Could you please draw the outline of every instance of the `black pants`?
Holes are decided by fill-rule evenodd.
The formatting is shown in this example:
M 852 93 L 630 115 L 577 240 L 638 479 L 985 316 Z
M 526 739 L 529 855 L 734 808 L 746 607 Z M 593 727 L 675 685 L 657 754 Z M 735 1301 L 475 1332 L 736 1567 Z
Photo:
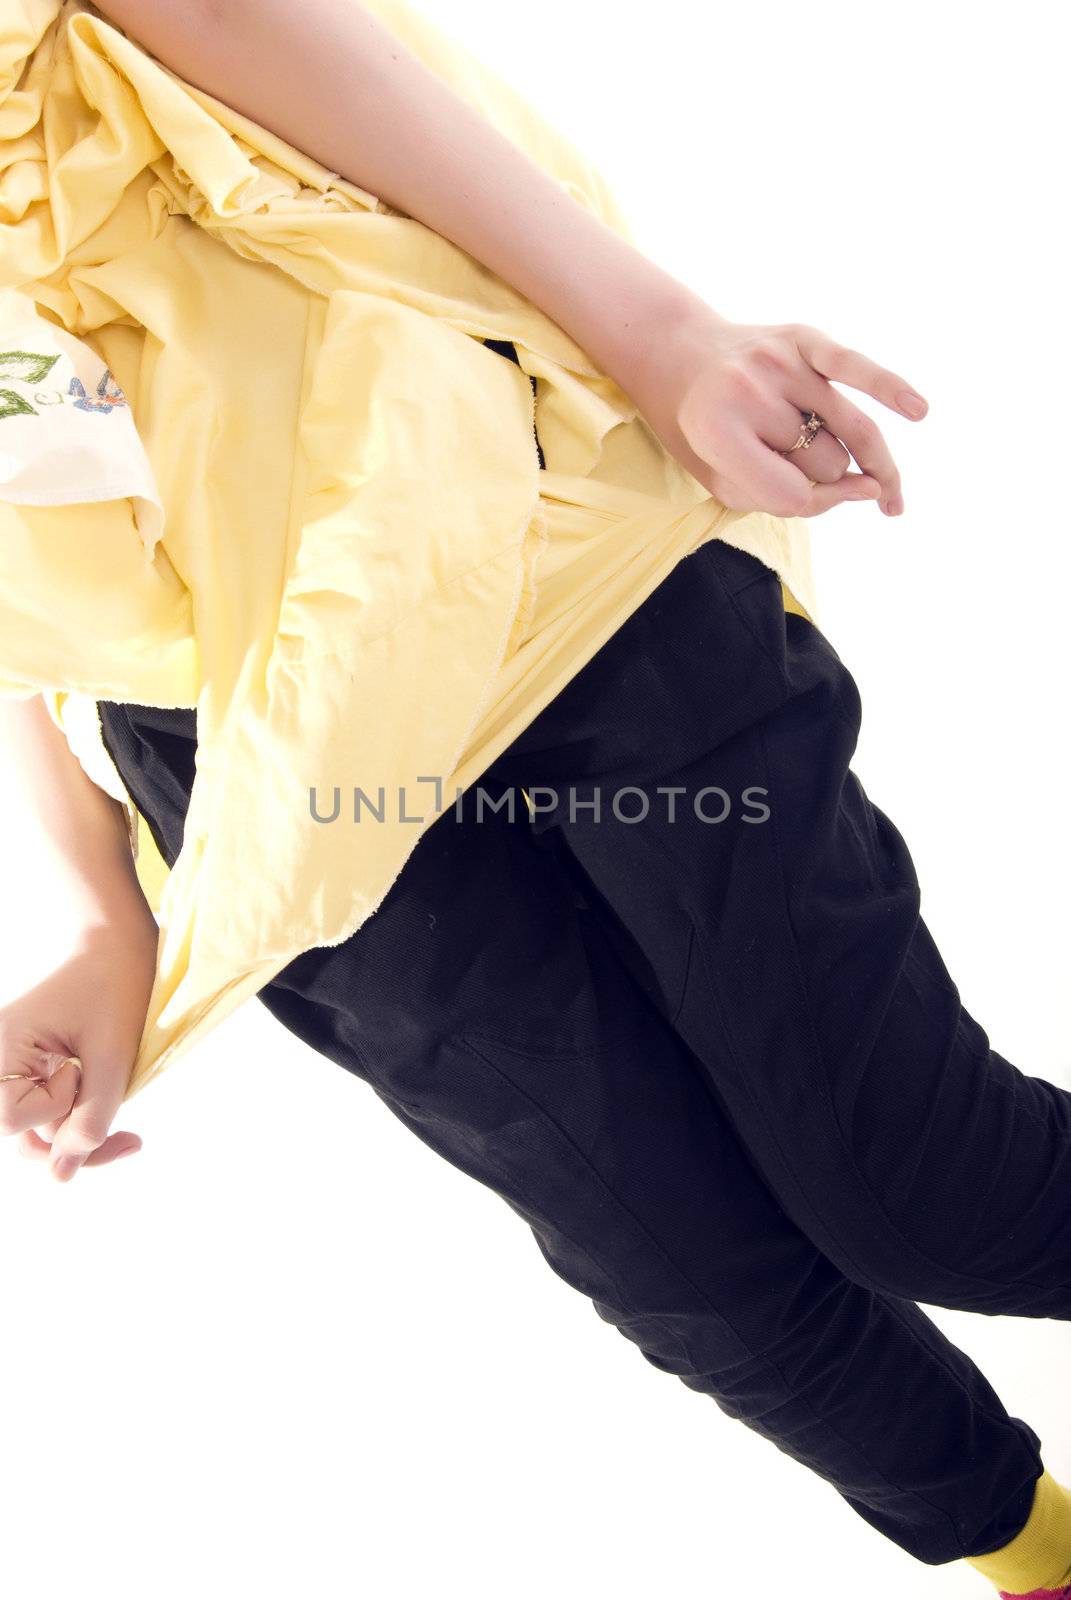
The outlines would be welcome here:
M 782 608 L 776 577 L 751 557 L 715 542 L 685 560 L 471 791 L 430 826 L 379 911 L 345 944 L 300 955 L 259 996 L 285 1027 L 365 1081 L 421 1140 L 500 1196 L 529 1226 L 546 1261 L 656 1366 L 680 1379 L 828 1480 L 858 1514 L 921 1561 L 935 1564 L 1001 1547 L 1024 1525 L 1041 1465 L 1037 1434 L 1007 1412 L 978 1367 L 943 1335 L 914 1302 L 1028 1316 L 1071 1317 L 1071 1094 L 1004 1061 L 965 1010 L 919 915 L 919 890 L 904 842 L 849 772 L 861 709 L 853 680 L 819 630 Z M 129 744 L 124 776 L 155 790 L 164 855 L 177 849 L 190 736 L 164 751 L 167 781 L 147 780 L 173 727 Z M 151 712 L 149 724 L 189 714 Z

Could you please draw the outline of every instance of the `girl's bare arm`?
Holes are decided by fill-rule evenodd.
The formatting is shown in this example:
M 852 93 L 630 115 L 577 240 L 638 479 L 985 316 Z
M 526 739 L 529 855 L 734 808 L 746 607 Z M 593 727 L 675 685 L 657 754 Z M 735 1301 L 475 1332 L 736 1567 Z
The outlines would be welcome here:
M 599 369 L 613 376 L 628 367 L 637 325 L 679 314 L 690 297 L 686 289 L 597 219 L 453 91 L 355 0 L 106 0 L 96 7 L 172 70 L 342 175 L 458 244 L 543 309 L 588 352 Z
M 469 252 L 550 316 L 627 392 L 664 446 L 728 507 L 810 516 L 850 497 L 882 495 L 882 510 L 901 510 L 899 475 L 879 428 L 828 381 L 834 379 L 864 391 L 904 416 L 919 418 L 927 408 L 902 377 L 808 326 L 732 324 L 592 214 L 428 68 L 356 0 L 100 0 L 96 8 L 174 72 Z M 801 414 L 814 409 L 827 423 L 804 456 L 784 457 L 799 435 Z M 847 473 L 850 450 L 864 473 Z
M 45 707 L 40 694 L 26 700 L 0 699 L 0 747 L 8 780 L 17 786 L 28 825 L 35 825 L 58 865 L 70 896 L 70 910 L 74 926 L 84 929 L 96 923 L 111 923 L 124 914 L 138 915 L 149 908 L 136 876 L 125 807 L 91 780 Z
M 26 828 L 37 831 L 58 866 L 66 901 L 57 918 L 60 930 L 71 932 L 70 951 L 50 975 L 0 1009 L 0 1134 L 17 1135 L 22 1153 L 48 1162 L 53 1175 L 65 1181 L 82 1165 L 102 1165 L 141 1148 L 137 1134 L 109 1129 L 125 1092 L 145 1021 L 155 973 L 159 929 L 136 877 L 125 808 L 90 779 L 48 712 L 40 695 L 25 700 L 0 699 L 0 754 L 6 781 L 15 785 Z M 17 836 L 4 841 L 6 851 L 20 849 L 22 823 Z

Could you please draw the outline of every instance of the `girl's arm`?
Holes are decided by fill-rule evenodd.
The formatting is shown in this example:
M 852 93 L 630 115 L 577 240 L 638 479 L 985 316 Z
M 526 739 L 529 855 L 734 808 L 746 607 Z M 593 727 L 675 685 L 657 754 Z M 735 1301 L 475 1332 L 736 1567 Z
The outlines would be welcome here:
M 665 447 L 726 505 L 787 515 L 813 515 L 848 497 L 883 492 L 883 510 L 895 512 L 900 478 L 877 425 L 826 381 L 832 378 L 860 389 L 906 416 L 922 416 L 901 401 L 912 388 L 895 374 L 805 325 L 738 325 L 729 322 L 597 218 L 415 57 L 394 34 L 354 0 L 100 0 L 96 7 L 172 71 L 458 245 L 539 306 L 627 392 Z M 805 453 L 806 472 L 783 455 L 799 436 L 801 413 L 815 409 L 828 425 Z M 868 476 L 848 474 L 846 445 Z
M 0 1133 L 18 1135 L 23 1154 L 49 1160 L 53 1175 L 66 1180 L 81 1164 L 100 1165 L 141 1147 L 137 1134 L 108 1131 L 124 1094 L 142 1032 L 155 973 L 159 929 L 136 876 L 124 806 L 91 780 L 38 695 L 20 700 L 0 698 L 0 753 L 7 782 L 14 783 L 27 829 L 39 832 L 58 867 L 65 900 L 57 923 L 74 934 L 70 954 L 52 974 L 0 1010 Z M 10 895 L 6 914 L 17 915 L 18 898 Z M 7 850 L 18 850 L 22 839 L 4 840 Z
M 356 0 L 105 0 L 95 7 L 175 72 L 337 172 L 459 245 L 544 310 L 611 376 L 626 370 L 634 353 L 636 326 L 677 317 L 694 296 L 595 217 L 453 91 Z
M 0 699 L 0 742 L 5 768 L 17 785 L 27 820 L 35 825 L 61 872 L 75 926 L 81 930 L 149 909 L 135 872 L 125 807 L 91 780 L 46 708 L 40 694 L 28 699 Z

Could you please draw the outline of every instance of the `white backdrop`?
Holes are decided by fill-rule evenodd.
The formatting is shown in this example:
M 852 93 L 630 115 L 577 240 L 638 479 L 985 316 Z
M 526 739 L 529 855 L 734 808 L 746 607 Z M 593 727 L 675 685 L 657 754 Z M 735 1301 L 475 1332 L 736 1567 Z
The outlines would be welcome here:
M 4 1301 L 2 1547 L 6 1586 L 23 1600 L 103 1593 L 112 1598 L 454 1595 L 480 1600 L 783 1593 L 810 1600 L 867 1596 L 984 1596 L 988 1587 L 966 1567 L 925 1568 L 867 1527 L 826 1484 L 645 1360 L 545 1264 L 526 1225 L 497 1198 L 420 1145 L 364 1084 L 298 1044 L 254 1000 L 133 1102 L 115 1124 L 143 1134 L 141 1155 L 62 1184 L 0 1144 Z M 855 770 L 909 839 L 924 887 L 924 910 L 968 1006 L 1017 1065 L 1071 1087 L 1065 908 L 1071 887 L 1067 823 L 1068 388 L 1066 39 L 1058 12 L 1044 4 L 951 6 L 763 3 L 700 10 L 689 0 L 646 7 L 551 0 L 524 10 L 480 0 L 423 6 L 477 49 L 593 155 L 632 216 L 642 247 L 731 318 L 812 323 L 899 371 L 931 401 L 928 419 L 915 425 L 852 393 L 881 422 L 904 475 L 905 515 L 888 521 L 872 506 L 847 506 L 812 521 L 823 626 L 859 681 L 867 714 Z M 1008 1406 L 1041 1433 L 1050 1469 L 1071 1482 L 1067 1325 L 933 1311 L 935 1320 L 982 1363 Z M 4 786 L 3 1000 L 55 963 L 47 869 L 21 843 Z

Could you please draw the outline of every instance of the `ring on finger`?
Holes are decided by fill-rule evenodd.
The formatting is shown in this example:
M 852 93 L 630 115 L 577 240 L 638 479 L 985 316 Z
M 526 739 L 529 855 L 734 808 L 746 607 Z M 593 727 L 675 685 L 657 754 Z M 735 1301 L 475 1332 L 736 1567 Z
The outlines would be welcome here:
M 50 1078 L 34 1072 L 17 1072 L 0 1075 L 0 1082 L 20 1080 L 31 1082 L 38 1086 L 45 1084 Z M 74 1055 L 67 1055 L 59 1058 L 58 1067 L 71 1063 L 75 1066 L 78 1076 L 79 1092 L 80 1092 L 83 1070 L 81 1059 Z M 57 1057 L 59 1052 L 43 1052 L 46 1056 Z
M 812 409 L 809 413 L 801 410 L 801 414 L 805 419 L 803 427 L 796 441 L 789 449 L 782 452 L 786 456 L 798 449 L 805 449 L 809 448 L 815 436 L 824 425 L 823 419 L 819 417 Z

